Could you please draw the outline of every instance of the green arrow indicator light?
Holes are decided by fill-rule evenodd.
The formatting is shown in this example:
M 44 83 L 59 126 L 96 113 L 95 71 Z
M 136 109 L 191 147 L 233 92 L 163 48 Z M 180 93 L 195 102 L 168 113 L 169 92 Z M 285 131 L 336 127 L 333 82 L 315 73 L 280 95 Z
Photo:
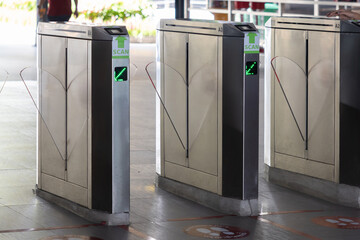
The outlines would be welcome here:
M 251 62 L 246 62 L 246 66 L 245 71 L 246 75 L 256 75 L 257 73 L 257 61 L 249 61 Z
M 256 39 L 257 34 L 255 33 L 250 32 L 249 34 L 248 32 L 249 42 L 250 44 L 254 44 Z
M 117 82 L 127 81 L 127 67 L 115 67 L 114 72 L 114 81 Z
M 115 40 L 119 41 L 118 42 L 118 48 L 124 48 L 125 44 L 124 42 L 128 39 L 127 38 L 122 36 L 118 36 Z

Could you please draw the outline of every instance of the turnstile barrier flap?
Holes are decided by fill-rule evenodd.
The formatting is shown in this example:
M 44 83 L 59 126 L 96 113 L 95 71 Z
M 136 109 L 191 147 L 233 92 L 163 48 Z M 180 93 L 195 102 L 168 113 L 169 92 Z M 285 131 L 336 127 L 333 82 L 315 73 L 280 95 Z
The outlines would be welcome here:
M 185 134 L 181 133 L 184 132 L 179 130 L 186 120 L 184 115 L 184 121 L 177 121 L 182 117 L 176 116 L 178 111 L 170 106 L 169 107 L 170 101 L 166 101 L 165 96 L 165 92 L 161 86 L 161 82 L 156 80 L 156 69 L 162 68 L 166 72 L 169 77 L 165 80 L 167 81 L 178 90 L 184 89 L 188 89 L 188 86 L 186 82 L 184 77 L 174 68 L 162 62 L 158 61 L 159 62 L 152 62 L 147 65 L 145 69 L 154 89 L 159 100 L 164 110 L 164 112 L 173 128 L 176 134 L 180 144 L 184 150 L 187 148 L 187 138 Z
M 81 135 L 87 130 L 86 128 L 89 117 L 86 115 L 81 115 L 76 119 L 78 127 L 73 129 L 76 131 L 71 134 L 75 136 L 73 143 L 68 147 L 65 146 L 66 142 L 64 129 L 58 129 L 61 128 L 65 128 L 65 124 L 63 127 L 60 120 L 65 118 L 66 116 L 62 113 L 61 108 L 65 106 L 65 97 L 68 92 L 71 92 L 72 86 L 75 86 L 79 81 L 75 79 L 66 86 L 57 78 L 48 72 L 42 69 L 38 69 L 34 67 L 26 67 L 20 73 L 21 79 L 38 113 L 38 118 L 43 136 L 46 135 L 49 140 L 47 143 L 49 148 L 55 150 L 62 161 L 66 162 L 71 158 L 74 148 L 77 144 Z M 54 96 L 63 96 L 64 102 L 43 101 L 43 96 L 37 95 L 39 93 Z M 37 76 L 39 73 L 42 77 L 43 85 L 37 84 Z M 39 91 L 38 86 L 48 90 L 44 91 Z M 58 119 L 60 122 L 52 120 L 55 118 Z
M 272 72 L 273 70 L 276 79 L 275 84 L 276 89 L 282 97 L 281 101 L 284 101 L 288 108 L 291 114 L 293 122 L 294 122 L 298 130 L 299 136 L 305 143 L 306 133 L 306 121 L 304 117 L 303 113 L 306 109 L 306 86 L 306 79 L 307 77 L 304 69 L 295 62 L 289 58 L 285 57 L 275 57 L 270 61 Z
M 6 70 L 0 69 L 0 94 L 1 94 L 4 88 L 9 76 L 9 74 Z
M 208 91 L 204 90 L 205 100 L 197 104 L 202 104 L 201 110 L 199 110 L 198 115 L 200 116 L 192 131 L 191 136 L 187 136 L 186 131 L 182 131 L 186 128 L 186 115 L 180 115 L 185 111 L 181 111 L 182 106 L 178 99 L 182 99 L 186 103 L 186 95 L 182 94 L 195 85 L 201 84 L 202 78 L 212 67 L 211 63 L 205 64 L 189 77 L 188 84 L 186 81 L 184 76 L 174 67 L 159 61 L 150 63 L 146 67 L 146 71 L 158 98 L 164 110 L 164 114 L 166 118 L 170 123 L 177 136 L 179 143 L 184 150 L 190 149 L 195 141 L 210 110 L 211 105 L 216 99 L 216 83 L 214 82 L 213 86 L 207 85 Z M 156 68 L 160 67 L 165 75 L 164 82 L 156 81 Z M 161 86 L 162 83 L 167 85 L 167 91 L 164 90 L 164 86 Z M 169 93 L 169 88 L 175 90 Z M 178 103 L 175 106 L 174 103 Z

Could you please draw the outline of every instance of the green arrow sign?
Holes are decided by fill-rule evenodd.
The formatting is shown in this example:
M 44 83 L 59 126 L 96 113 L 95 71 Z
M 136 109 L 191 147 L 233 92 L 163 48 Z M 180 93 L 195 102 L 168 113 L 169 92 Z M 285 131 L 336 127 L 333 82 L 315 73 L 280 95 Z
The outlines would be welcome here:
M 248 33 L 249 41 L 249 43 L 255 43 L 255 41 L 257 34 L 255 33 Z
M 124 48 L 125 44 L 124 43 L 126 39 L 127 41 L 127 38 L 122 36 L 120 36 L 115 39 L 116 40 L 118 41 L 118 48 Z

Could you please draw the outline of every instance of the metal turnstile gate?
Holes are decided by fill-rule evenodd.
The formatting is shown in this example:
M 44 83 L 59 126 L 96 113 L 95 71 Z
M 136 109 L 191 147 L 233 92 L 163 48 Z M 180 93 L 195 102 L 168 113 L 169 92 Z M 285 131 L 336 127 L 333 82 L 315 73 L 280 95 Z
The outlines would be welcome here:
M 271 161 L 266 162 L 272 167 L 302 174 L 334 182 L 358 186 L 360 182 L 359 174 L 360 168 L 360 154 L 358 145 L 360 144 L 360 132 L 358 127 L 360 103 L 358 91 L 359 87 L 360 68 L 358 67 L 360 47 L 358 43 L 360 39 L 360 27 L 358 23 L 351 21 L 343 21 L 336 19 L 306 18 L 291 18 L 273 17 L 267 24 L 267 38 L 265 81 L 267 90 L 265 104 L 272 114 L 267 117 L 271 122 L 271 135 L 269 130 L 267 134 L 270 145 Z
M 103 211 L 112 214 L 119 213 L 124 215 L 125 222 L 128 221 L 129 205 L 129 157 L 129 117 L 129 38 L 126 28 L 122 26 L 102 26 L 67 23 L 39 23 L 38 30 L 38 66 L 39 88 L 38 147 L 38 187 L 41 191 L 53 194 L 89 209 Z
M 157 86 L 160 97 L 157 110 L 158 151 L 157 172 L 160 178 L 174 180 L 222 196 L 245 200 L 258 198 L 258 141 L 259 77 L 258 73 L 259 57 L 259 35 L 253 24 L 194 20 L 161 20 L 157 35 Z

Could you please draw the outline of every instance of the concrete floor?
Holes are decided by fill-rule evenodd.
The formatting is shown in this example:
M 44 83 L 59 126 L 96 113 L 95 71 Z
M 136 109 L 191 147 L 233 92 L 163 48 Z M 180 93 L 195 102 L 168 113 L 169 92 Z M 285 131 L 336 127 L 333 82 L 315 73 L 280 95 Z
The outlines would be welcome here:
M 110 227 L 87 221 L 37 197 L 33 193 L 36 176 L 36 154 L 35 147 L 36 126 L 35 121 L 36 111 L 18 75 L 19 71 L 25 66 L 35 65 L 36 49 L 30 46 L 14 45 L 0 45 L 0 70 L 5 69 L 11 74 L 0 97 L 0 239 L 36 240 L 41 239 L 85 239 L 122 240 L 128 239 L 163 240 L 205 239 L 201 235 L 214 239 L 282 239 L 325 239 L 360 239 L 360 231 L 353 229 L 341 229 L 348 226 L 355 228 L 360 224 L 360 210 L 339 206 L 270 184 L 260 177 L 259 200 L 261 215 L 257 217 L 241 217 L 225 215 L 176 196 L 154 187 L 155 165 L 155 93 L 144 71 L 145 65 L 155 59 L 155 45 L 138 45 L 131 45 L 131 59 L 134 69 L 137 65 L 137 71 L 132 71 L 131 90 L 131 223 L 130 227 L 116 226 Z M 331 217 L 342 218 L 335 220 Z M 319 217 L 326 217 L 326 221 Z

